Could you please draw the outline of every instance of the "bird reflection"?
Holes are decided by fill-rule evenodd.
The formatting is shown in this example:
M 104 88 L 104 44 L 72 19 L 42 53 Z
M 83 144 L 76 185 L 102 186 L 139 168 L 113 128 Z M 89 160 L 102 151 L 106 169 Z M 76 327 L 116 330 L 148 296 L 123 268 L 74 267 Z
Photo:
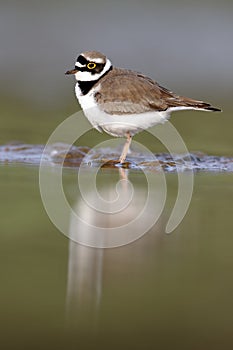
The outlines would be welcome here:
M 92 323 L 93 327 L 95 327 L 96 317 L 101 300 L 102 289 L 103 259 L 104 250 L 87 247 L 70 240 L 69 245 L 68 272 L 66 302 L 66 318 L 67 323 L 66 325 L 71 331 L 73 327 L 81 326 L 85 328 Z M 84 315 L 84 317 L 80 317 L 80 315 Z
M 147 194 L 148 190 L 144 185 L 135 184 L 132 192 L 132 185 L 128 180 L 128 174 L 129 170 L 120 168 L 118 177 L 117 190 L 106 182 L 102 183 L 99 189 L 103 200 L 101 201 L 91 188 L 87 174 L 83 183 L 85 195 L 85 201 L 80 194 L 77 200 L 70 218 L 70 224 L 69 235 L 70 239 L 69 246 L 68 278 L 67 285 L 67 323 L 71 329 L 70 321 L 74 326 L 85 327 L 85 323 L 95 322 L 101 302 L 103 279 L 104 259 L 109 261 L 111 250 L 102 248 L 110 247 L 123 246 L 136 240 L 151 228 L 160 214 L 165 200 L 165 194 L 161 185 L 161 176 L 157 177 L 153 173 L 152 175 L 155 180 L 153 184 L 153 188 L 157 194 L 150 193 L 150 198 L 152 195 L 152 201 L 148 200 Z

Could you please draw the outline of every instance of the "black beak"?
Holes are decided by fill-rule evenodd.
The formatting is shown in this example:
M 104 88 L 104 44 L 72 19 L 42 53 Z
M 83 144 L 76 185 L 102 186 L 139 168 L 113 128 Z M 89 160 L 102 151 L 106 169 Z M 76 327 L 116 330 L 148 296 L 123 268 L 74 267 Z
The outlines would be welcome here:
M 65 74 L 68 75 L 74 74 L 78 72 L 78 70 L 79 69 L 75 68 L 74 69 L 66 71 Z

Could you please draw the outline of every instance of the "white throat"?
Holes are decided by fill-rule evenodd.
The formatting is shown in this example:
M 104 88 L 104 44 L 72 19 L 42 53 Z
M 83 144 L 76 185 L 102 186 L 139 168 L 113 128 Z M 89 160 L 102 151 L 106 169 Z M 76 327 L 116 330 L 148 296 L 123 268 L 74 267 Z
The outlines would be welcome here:
M 76 80 L 79 81 L 92 81 L 97 80 L 109 70 L 112 65 L 111 61 L 108 58 L 107 60 L 104 69 L 100 73 L 96 74 L 91 74 L 91 72 L 86 72 L 78 71 L 75 75 Z

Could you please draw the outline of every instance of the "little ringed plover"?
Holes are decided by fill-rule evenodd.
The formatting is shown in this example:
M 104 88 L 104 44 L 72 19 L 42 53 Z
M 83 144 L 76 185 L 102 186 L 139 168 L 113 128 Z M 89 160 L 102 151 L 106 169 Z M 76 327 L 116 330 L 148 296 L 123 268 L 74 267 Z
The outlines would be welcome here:
M 109 59 L 101 53 L 96 51 L 88 51 L 79 55 L 76 61 L 74 69 L 67 71 L 66 74 L 74 74 L 77 81 L 75 91 L 78 101 L 90 123 L 99 131 L 104 131 L 109 134 L 116 137 L 126 137 L 127 139 L 119 160 L 120 164 L 125 161 L 133 135 L 143 130 L 160 123 L 164 123 L 170 116 L 172 111 L 187 110 L 222 111 L 208 103 L 178 95 L 160 85 L 150 78 L 140 73 L 133 71 L 114 67 Z

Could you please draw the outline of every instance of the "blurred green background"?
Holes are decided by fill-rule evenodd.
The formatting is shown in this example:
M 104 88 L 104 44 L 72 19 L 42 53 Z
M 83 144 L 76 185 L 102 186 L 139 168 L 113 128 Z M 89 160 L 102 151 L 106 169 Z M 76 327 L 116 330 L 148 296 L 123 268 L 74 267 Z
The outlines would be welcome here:
M 163 234 L 168 216 L 176 197 L 177 179 L 175 174 L 167 175 L 168 193 L 166 210 L 158 224 L 145 237 L 130 245 L 116 249 L 103 251 L 78 246 L 62 236 L 49 220 L 42 205 L 39 192 L 37 167 L 12 164 L 0 164 L 1 205 L 0 212 L 0 318 L 1 340 L 4 349 L 35 349 L 120 348 L 124 349 L 133 348 L 226 349 L 232 348 L 233 301 L 232 210 L 233 201 L 232 174 L 196 174 L 192 203 L 184 220 L 171 236 Z M 1 82 L 0 92 L 1 120 L 0 144 L 16 141 L 45 144 L 49 136 L 60 123 L 79 108 L 74 95 L 74 81 L 63 73 L 72 66 L 79 52 L 95 49 L 104 52 L 118 66 L 143 72 L 177 93 L 204 100 L 223 109 L 223 113 L 185 112 L 173 114 L 171 119 L 190 151 L 199 151 L 211 154 L 232 156 L 232 148 L 233 28 L 233 1 L 154 1 L 150 0 L 140 1 L 53 1 L 41 2 L 22 0 L 1 3 L 0 20 L 0 60 Z M 164 147 L 145 131 L 134 138 L 155 152 L 164 151 Z M 91 130 L 76 143 L 90 147 L 110 137 Z M 64 173 L 64 180 L 71 194 L 76 185 L 76 171 Z M 107 176 L 112 176 L 113 182 L 118 180 L 118 172 L 101 172 L 100 184 L 105 185 Z M 143 174 L 130 171 L 129 176 L 143 182 Z M 80 117 L 80 123 L 86 123 L 84 117 Z
M 74 95 L 74 80 L 64 75 L 65 71 L 73 66 L 77 55 L 82 51 L 95 49 L 104 52 L 116 66 L 138 70 L 150 76 L 166 87 L 178 93 L 198 99 L 202 99 L 222 108 L 225 112 L 220 114 L 184 112 L 173 114 L 172 121 L 191 151 L 197 150 L 215 154 L 231 154 L 232 109 L 231 105 L 233 82 L 233 48 L 232 41 L 233 25 L 232 21 L 233 3 L 229 1 L 174 1 L 110 1 L 83 2 L 79 1 L 51 1 L 40 3 L 25 0 L 20 2 L 14 1 L 1 4 L 0 21 L 0 32 L 1 44 L 0 59 L 1 81 L 0 99 L 1 107 L 1 129 L 0 142 L 5 143 L 16 139 L 31 143 L 45 143 L 49 135 L 60 122 L 79 108 Z M 93 137 L 100 141 L 104 137 L 93 131 L 84 141 L 89 146 Z M 137 135 L 136 139 L 150 145 L 145 134 Z M 154 150 L 160 150 L 159 145 L 155 145 Z

